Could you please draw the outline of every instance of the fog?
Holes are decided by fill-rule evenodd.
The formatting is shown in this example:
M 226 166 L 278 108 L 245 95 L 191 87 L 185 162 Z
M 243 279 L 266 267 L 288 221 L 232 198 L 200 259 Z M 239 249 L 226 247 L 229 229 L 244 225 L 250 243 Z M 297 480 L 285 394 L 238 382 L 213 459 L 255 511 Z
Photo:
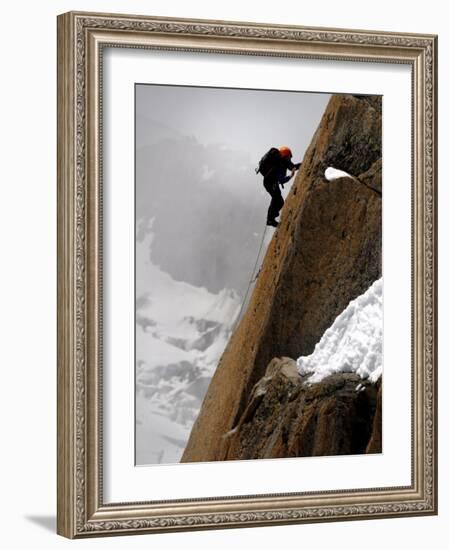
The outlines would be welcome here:
M 329 94 L 151 85 L 136 85 L 136 220 L 152 219 L 154 236 L 152 247 L 153 261 L 175 278 L 217 292 L 223 288 L 233 288 L 241 295 L 244 291 L 265 226 L 269 197 L 262 186 L 262 177 L 254 171 L 261 156 L 272 146 L 288 145 L 292 149 L 294 162 L 301 161 L 329 99 Z
M 219 144 L 225 147 L 247 154 L 252 163 L 257 162 L 264 150 L 272 146 L 289 145 L 297 157 L 302 158 L 330 97 L 330 94 L 296 92 L 178 86 L 136 85 L 137 147 L 168 138 L 193 136 L 203 145 Z

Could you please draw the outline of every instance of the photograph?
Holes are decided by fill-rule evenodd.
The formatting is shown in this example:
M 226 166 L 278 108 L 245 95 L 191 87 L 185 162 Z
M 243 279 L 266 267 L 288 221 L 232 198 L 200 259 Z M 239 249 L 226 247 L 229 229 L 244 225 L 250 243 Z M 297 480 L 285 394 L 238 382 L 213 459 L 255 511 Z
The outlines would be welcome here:
M 91 537 L 433 515 L 437 514 L 437 246 L 435 205 L 437 198 L 437 35 L 423 33 L 261 22 L 71 11 L 58 16 L 57 281 L 58 376 L 57 381 L 57 532 L 67 538 Z
M 135 465 L 370 454 L 382 452 L 383 289 L 382 274 L 382 96 L 333 93 L 135 83 Z

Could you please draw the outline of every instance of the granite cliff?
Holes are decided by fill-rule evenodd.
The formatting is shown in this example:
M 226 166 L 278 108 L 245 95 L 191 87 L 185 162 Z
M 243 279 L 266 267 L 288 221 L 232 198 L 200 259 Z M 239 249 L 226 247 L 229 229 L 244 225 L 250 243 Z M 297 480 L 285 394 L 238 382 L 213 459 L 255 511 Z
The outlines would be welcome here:
M 319 384 L 307 385 L 295 370 L 291 359 L 310 354 L 325 331 L 352 300 L 360 295 L 381 276 L 381 202 L 382 179 L 381 98 L 361 96 L 335 95 L 331 99 L 303 160 L 302 166 L 293 183 L 281 215 L 281 222 L 270 244 L 247 310 L 225 349 L 209 387 L 183 456 L 182 462 L 285 456 L 300 456 L 362 452 L 379 452 L 381 448 L 381 384 L 366 384 L 355 375 L 341 374 L 330 377 Z M 324 171 L 331 166 L 349 175 L 330 181 L 325 180 Z M 365 390 L 359 392 L 361 382 Z

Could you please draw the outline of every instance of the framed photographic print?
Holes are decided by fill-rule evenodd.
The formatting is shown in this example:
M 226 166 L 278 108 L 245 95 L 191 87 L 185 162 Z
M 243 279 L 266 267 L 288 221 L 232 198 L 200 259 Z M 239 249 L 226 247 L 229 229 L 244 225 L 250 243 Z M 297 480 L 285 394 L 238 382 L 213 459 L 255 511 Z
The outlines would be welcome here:
M 72 538 L 139 533 L 436 514 L 437 508 L 436 363 L 436 36 L 230 22 L 71 12 L 58 17 L 58 534 Z

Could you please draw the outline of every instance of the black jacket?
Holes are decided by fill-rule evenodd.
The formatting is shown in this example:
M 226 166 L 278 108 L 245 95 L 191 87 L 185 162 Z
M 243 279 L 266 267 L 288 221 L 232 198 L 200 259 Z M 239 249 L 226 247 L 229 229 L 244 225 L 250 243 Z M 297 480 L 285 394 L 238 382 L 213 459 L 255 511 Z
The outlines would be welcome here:
M 281 158 L 279 162 L 275 164 L 266 177 L 273 180 L 282 185 L 290 180 L 292 176 L 292 174 L 287 175 L 287 170 L 299 169 L 301 163 L 294 164 L 290 158 Z

